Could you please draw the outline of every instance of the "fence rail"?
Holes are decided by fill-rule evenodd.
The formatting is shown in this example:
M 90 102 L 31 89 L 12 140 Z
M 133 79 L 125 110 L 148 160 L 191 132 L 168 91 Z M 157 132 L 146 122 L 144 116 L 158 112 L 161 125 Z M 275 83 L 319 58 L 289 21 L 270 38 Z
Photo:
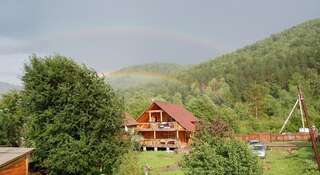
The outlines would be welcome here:
M 175 148 L 179 147 L 179 141 L 176 139 L 145 139 L 140 142 L 141 147 L 142 146 L 153 147 L 162 147 L 166 148 L 167 147 L 171 148 Z
M 309 133 L 292 133 L 282 134 L 264 133 L 255 133 L 251 134 L 236 134 L 235 137 L 236 139 L 244 141 L 255 140 L 259 140 L 266 143 L 274 142 L 278 142 L 297 141 L 306 141 L 310 140 L 310 136 Z
M 161 122 L 163 123 L 158 122 L 154 122 L 152 123 L 138 123 L 137 126 L 137 130 L 176 130 L 178 129 L 178 125 L 177 122 Z

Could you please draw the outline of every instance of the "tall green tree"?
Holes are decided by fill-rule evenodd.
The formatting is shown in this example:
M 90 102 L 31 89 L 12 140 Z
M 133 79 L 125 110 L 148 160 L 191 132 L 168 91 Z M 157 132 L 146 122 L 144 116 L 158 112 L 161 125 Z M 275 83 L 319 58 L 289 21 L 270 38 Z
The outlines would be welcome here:
M 210 100 L 210 98 L 205 95 L 200 95 L 196 97 L 191 97 L 187 102 L 186 106 L 188 110 L 192 112 L 193 114 L 199 118 L 203 119 L 207 121 L 211 121 L 213 117 L 216 113 L 216 107 L 214 103 Z
M 150 101 L 146 95 L 141 91 L 138 91 L 133 94 L 129 94 L 132 95 L 131 98 L 125 101 L 125 107 L 127 112 L 131 114 L 135 117 L 137 117 L 142 114 L 143 111 L 150 105 Z
M 99 172 L 107 174 L 112 174 L 118 165 L 120 157 L 126 150 L 126 143 L 120 139 L 122 121 L 124 108 L 123 102 L 106 82 L 97 76 L 96 72 L 89 69 L 85 66 L 76 64 L 73 60 L 59 55 L 41 58 L 34 55 L 30 58 L 30 63 L 25 65 L 25 73 L 22 79 L 24 83 L 23 100 L 26 113 L 29 116 L 27 137 L 29 145 L 36 148 L 33 158 L 34 162 L 37 168 L 45 169 L 51 174 L 98 174 Z
M 254 83 L 250 85 L 246 95 L 246 99 L 248 102 L 251 109 L 252 114 L 256 117 L 256 119 L 261 116 L 264 110 L 265 106 L 265 97 L 267 93 L 267 89 L 263 86 L 259 84 L 255 83 Z
M 21 97 L 20 93 L 16 91 L 13 91 L 3 95 L 0 101 L 0 145 L 3 145 L 16 147 L 21 145 L 22 143 L 23 131 L 25 120 L 22 115 L 21 104 Z

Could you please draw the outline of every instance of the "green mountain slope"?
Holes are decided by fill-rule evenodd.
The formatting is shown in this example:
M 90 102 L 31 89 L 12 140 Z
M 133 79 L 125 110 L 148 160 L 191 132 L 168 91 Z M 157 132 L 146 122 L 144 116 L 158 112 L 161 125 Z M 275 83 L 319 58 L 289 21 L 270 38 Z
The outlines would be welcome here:
M 318 73 L 320 68 L 320 19 L 315 19 L 296 26 L 277 34 L 275 34 L 266 39 L 229 54 L 224 55 L 215 59 L 198 65 L 188 70 L 183 74 L 177 77 L 182 78 L 187 82 L 195 82 L 207 84 L 212 78 L 224 78 L 226 82 L 230 85 L 235 95 L 244 96 L 244 90 L 248 89 L 249 85 L 254 82 L 261 83 L 265 82 L 278 84 L 282 88 L 288 89 L 288 84 L 290 79 L 294 73 L 298 73 L 306 77 L 310 77 L 310 72 L 314 72 Z
M 138 86 L 124 91 L 127 107 L 127 111 L 136 115 L 143 109 L 150 99 L 156 98 L 161 100 L 182 103 L 197 116 L 206 120 L 211 120 L 215 118 L 221 118 L 226 121 L 233 127 L 236 132 L 269 131 L 278 132 L 284 120 L 295 101 L 297 97 L 297 85 L 301 85 L 304 91 L 311 116 L 316 123 L 320 124 L 320 54 L 320 19 L 315 19 L 303 23 L 286 30 L 280 33 L 274 34 L 265 39 L 231 53 L 223 55 L 211 60 L 181 71 L 174 74 L 172 79 L 176 79 L 178 83 L 163 83 L 157 86 Z M 286 129 L 288 131 L 297 131 L 301 125 L 298 112 L 296 112 Z

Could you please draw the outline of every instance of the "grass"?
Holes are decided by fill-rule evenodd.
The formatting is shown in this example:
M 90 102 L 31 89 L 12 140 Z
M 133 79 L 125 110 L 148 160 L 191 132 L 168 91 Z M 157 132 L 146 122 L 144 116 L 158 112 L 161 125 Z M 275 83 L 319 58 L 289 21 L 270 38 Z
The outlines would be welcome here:
M 268 150 L 266 159 L 261 161 L 263 165 L 264 171 L 264 175 L 298 175 L 305 174 L 306 161 L 313 162 L 313 153 L 310 147 L 304 147 L 297 150 L 294 150 L 290 152 L 286 149 L 277 149 L 273 148 L 272 150 Z M 179 167 L 179 162 L 182 160 L 183 154 L 169 153 L 165 151 L 159 151 L 157 152 L 149 151 L 147 152 L 140 152 L 138 155 L 139 161 L 139 165 L 143 167 L 143 166 L 147 165 L 151 168 L 150 175 L 182 175 L 184 174 Z M 314 162 L 314 166 L 316 165 Z
M 313 154 L 311 148 L 309 147 L 304 147 L 306 148 L 301 148 L 297 150 L 295 150 L 290 153 L 288 150 L 284 149 L 278 149 L 268 150 L 267 153 L 267 157 L 266 159 L 262 161 L 264 169 L 264 174 L 267 175 L 298 175 L 305 174 L 306 159 L 307 161 L 308 159 L 311 163 L 313 159 Z
M 165 151 L 160 151 L 156 152 L 152 151 L 147 151 L 149 152 L 143 152 L 139 153 L 138 158 L 139 156 L 139 165 L 143 167 L 147 165 L 151 168 L 150 174 L 153 175 L 159 175 L 157 174 L 166 175 L 183 175 L 182 171 L 179 167 L 179 162 L 181 161 L 183 154 L 169 153 Z

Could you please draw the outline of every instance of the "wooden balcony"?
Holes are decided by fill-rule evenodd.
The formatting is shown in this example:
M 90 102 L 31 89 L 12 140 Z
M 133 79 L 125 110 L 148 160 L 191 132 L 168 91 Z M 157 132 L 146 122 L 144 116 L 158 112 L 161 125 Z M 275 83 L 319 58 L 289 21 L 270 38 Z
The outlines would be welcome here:
M 155 148 L 153 147 L 162 148 L 176 148 L 180 147 L 180 142 L 176 139 L 142 139 L 144 140 L 140 141 L 140 145 L 143 147 L 151 147 Z
M 137 131 L 177 131 L 179 128 L 177 122 L 151 122 L 149 123 L 138 123 L 136 130 Z

